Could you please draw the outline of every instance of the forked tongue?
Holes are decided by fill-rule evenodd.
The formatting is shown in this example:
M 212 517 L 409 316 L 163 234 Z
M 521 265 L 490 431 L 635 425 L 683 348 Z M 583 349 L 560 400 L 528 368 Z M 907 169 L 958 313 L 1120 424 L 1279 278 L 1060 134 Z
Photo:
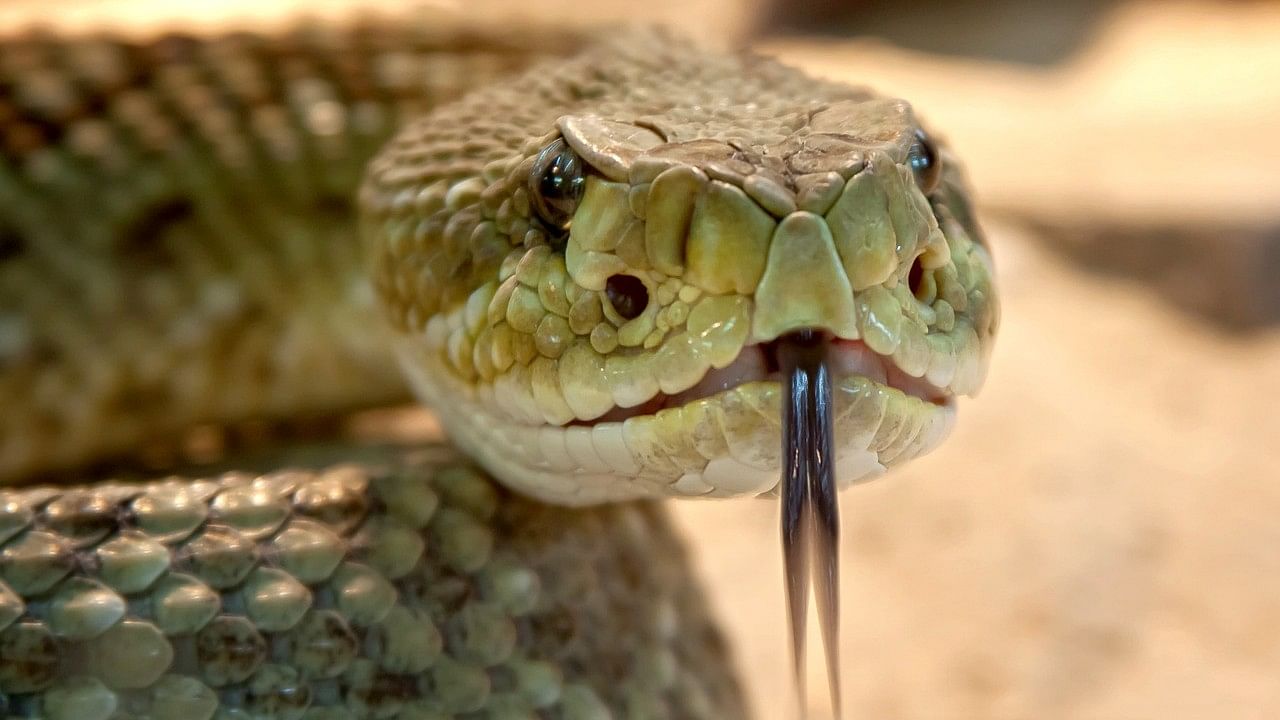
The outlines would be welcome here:
M 838 623 L 838 555 L 839 523 L 834 461 L 833 417 L 831 380 L 827 359 L 827 341 L 820 332 L 807 330 L 786 334 L 777 340 L 777 357 L 786 391 L 782 412 L 783 477 L 781 487 L 782 520 L 781 525 L 794 669 L 803 718 L 805 711 L 805 644 L 809 589 L 813 587 L 825 652 L 830 697 L 835 717 L 840 718 Z

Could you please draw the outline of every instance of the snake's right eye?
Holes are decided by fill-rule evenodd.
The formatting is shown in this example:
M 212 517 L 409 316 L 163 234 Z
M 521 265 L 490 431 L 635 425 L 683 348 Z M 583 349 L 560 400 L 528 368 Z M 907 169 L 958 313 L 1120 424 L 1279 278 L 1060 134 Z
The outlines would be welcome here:
M 541 220 L 552 229 L 562 231 L 567 229 L 585 190 L 584 163 L 563 139 L 557 139 L 539 152 L 533 165 L 529 179 L 529 192 L 536 212 Z

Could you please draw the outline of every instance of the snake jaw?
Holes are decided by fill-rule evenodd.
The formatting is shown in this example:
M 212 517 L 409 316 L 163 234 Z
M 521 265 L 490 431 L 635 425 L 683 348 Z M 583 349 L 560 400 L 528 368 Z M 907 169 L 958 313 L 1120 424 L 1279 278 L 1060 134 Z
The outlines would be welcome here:
M 509 487 L 548 501 L 567 504 L 590 504 L 634 497 L 673 496 L 733 497 L 777 493 L 780 467 L 782 386 L 777 380 L 744 378 L 726 383 L 728 388 L 663 408 L 637 408 L 623 416 L 557 425 L 510 419 L 521 401 L 518 386 L 506 381 L 495 386 L 470 386 L 452 376 L 438 355 L 413 342 L 400 342 L 403 364 L 421 395 L 435 408 L 451 437 Z M 833 413 L 839 488 L 878 476 L 888 468 L 929 452 L 945 439 L 955 421 L 955 403 L 951 398 L 936 404 L 860 375 L 835 374 L 832 379 Z
M 603 422 L 622 422 L 629 418 L 654 414 L 662 410 L 680 407 L 752 382 L 769 382 L 782 386 L 787 381 L 778 357 L 781 340 L 746 345 L 731 364 L 721 368 L 711 368 L 694 385 L 673 394 L 659 392 L 640 404 L 629 407 L 617 407 L 600 417 L 589 420 L 576 420 L 569 424 L 589 426 Z M 827 354 L 831 373 L 837 379 L 865 379 L 939 406 L 952 406 L 955 402 L 955 395 L 945 388 L 939 388 L 923 378 L 912 377 L 898 368 L 889 357 L 878 355 L 862 342 L 830 337 Z

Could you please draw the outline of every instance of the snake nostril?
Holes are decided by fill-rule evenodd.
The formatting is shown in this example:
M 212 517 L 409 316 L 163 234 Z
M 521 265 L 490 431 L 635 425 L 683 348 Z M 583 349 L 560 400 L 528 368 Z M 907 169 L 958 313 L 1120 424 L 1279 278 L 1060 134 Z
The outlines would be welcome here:
M 625 320 L 631 320 L 641 315 L 647 307 L 649 299 L 649 294 L 642 280 L 632 275 L 616 274 L 609 277 L 606 282 L 605 293 L 608 300 L 617 314 Z
M 923 284 L 924 282 L 924 270 L 921 264 L 919 256 L 914 261 L 909 271 L 908 280 L 908 286 L 910 290 L 917 298 L 921 297 L 924 290 Z

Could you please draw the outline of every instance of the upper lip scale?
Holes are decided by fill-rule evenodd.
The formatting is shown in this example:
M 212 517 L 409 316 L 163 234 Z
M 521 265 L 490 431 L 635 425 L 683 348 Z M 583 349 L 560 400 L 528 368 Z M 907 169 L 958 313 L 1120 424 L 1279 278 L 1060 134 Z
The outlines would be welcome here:
M 749 382 L 763 380 L 782 381 L 779 372 L 770 370 L 765 345 L 748 345 L 729 366 L 719 369 L 711 368 L 698 383 L 674 395 L 658 394 L 644 403 L 628 408 L 616 408 L 590 422 L 595 423 L 625 420 L 630 417 L 653 414 L 663 409 L 682 406 L 692 401 L 711 396 Z M 946 401 L 948 394 L 921 378 L 915 378 L 900 370 L 888 359 L 872 351 L 861 342 L 838 339 L 831 343 L 829 355 L 833 377 L 861 376 L 929 402 L 938 403 Z

